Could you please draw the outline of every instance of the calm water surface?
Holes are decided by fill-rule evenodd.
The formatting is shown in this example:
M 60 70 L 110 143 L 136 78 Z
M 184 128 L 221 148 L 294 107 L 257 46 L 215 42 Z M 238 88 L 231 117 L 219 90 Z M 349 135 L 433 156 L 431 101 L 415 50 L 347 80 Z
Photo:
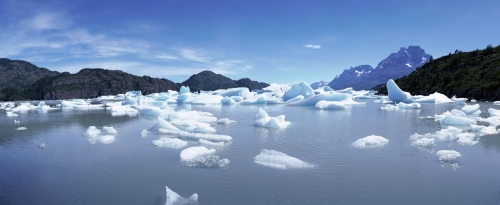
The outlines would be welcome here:
M 480 136 L 479 143 L 473 146 L 458 145 L 455 141 L 447 142 L 437 140 L 433 150 L 411 147 L 409 137 L 415 133 L 424 134 L 440 130 L 441 126 L 432 119 L 423 119 L 418 117 L 432 116 L 458 107 L 453 104 L 422 104 L 421 110 L 394 111 L 380 110 L 381 105 L 368 100 L 366 105 L 349 107 L 348 110 L 336 111 L 317 110 L 312 107 L 301 107 L 278 105 L 270 105 L 261 107 L 271 116 L 284 114 L 291 125 L 282 130 L 253 127 L 253 120 L 259 106 L 172 106 L 176 109 L 188 109 L 210 112 L 217 118 L 228 118 L 238 121 L 233 125 L 213 125 L 219 134 L 231 135 L 233 139 L 228 145 L 217 151 L 217 155 L 230 160 L 230 164 L 223 168 L 201 168 L 184 166 L 180 161 L 180 149 L 160 148 L 151 144 L 162 135 L 150 133 L 144 138 L 140 132 L 155 125 L 155 120 L 144 117 L 112 117 L 107 110 L 51 110 L 44 112 L 34 110 L 22 113 L 17 118 L 6 117 L 4 110 L 0 110 L 0 204 L 165 204 L 165 185 L 185 197 L 198 192 L 200 204 L 496 204 L 500 204 L 500 135 Z M 276 169 L 256 164 L 253 159 L 263 149 L 270 149 L 285 153 L 315 166 L 308 169 Z M 91 143 L 82 135 L 89 126 L 112 126 L 119 132 L 112 144 Z M 383 148 L 361 149 L 351 146 L 354 141 L 370 135 L 378 135 L 389 139 L 389 144 Z M 460 167 L 442 166 L 435 152 L 444 149 L 456 150 L 462 154 L 456 161 Z M 500 108 L 490 103 L 480 103 L 483 117 L 488 117 L 487 108 Z M 21 131 L 14 130 L 21 126 L 29 128 Z M 45 142 L 44 150 L 37 146 Z M 14 124 L 14 119 L 21 121 L 19 125 Z M 194 140 L 189 145 L 199 146 Z

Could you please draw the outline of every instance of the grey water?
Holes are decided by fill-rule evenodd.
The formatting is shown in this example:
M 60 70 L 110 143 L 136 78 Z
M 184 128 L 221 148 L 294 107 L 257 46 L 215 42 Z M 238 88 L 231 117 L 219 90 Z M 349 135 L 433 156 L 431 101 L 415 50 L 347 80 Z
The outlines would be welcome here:
M 181 164 L 179 154 L 182 149 L 161 148 L 152 145 L 152 141 L 160 138 L 161 134 L 151 133 L 143 137 L 140 132 L 155 125 L 155 118 L 122 116 L 113 118 L 108 110 L 58 110 L 20 112 L 18 117 L 6 117 L 4 110 L 0 110 L 0 204 L 165 204 L 165 185 L 185 198 L 197 192 L 199 204 L 500 204 L 500 135 L 481 136 L 475 146 L 460 145 L 454 141 L 437 141 L 434 149 L 422 149 L 411 145 L 409 138 L 414 133 L 424 134 L 441 130 L 441 125 L 432 119 L 419 118 L 442 113 L 460 106 L 452 104 L 423 104 L 420 110 L 380 110 L 381 105 L 365 99 L 366 105 L 351 106 L 346 110 L 318 110 L 313 107 L 274 105 L 261 106 L 270 116 L 285 115 L 290 124 L 286 129 L 270 129 L 253 126 L 254 116 L 260 106 L 181 106 L 171 105 L 176 109 L 187 109 L 210 112 L 217 118 L 229 118 L 238 122 L 231 125 L 213 125 L 219 134 L 229 135 L 234 139 L 216 154 L 231 161 L 225 168 L 188 167 Z M 254 158 L 263 149 L 270 149 L 285 153 L 313 165 L 305 169 L 276 169 L 255 163 Z M 119 132 L 112 144 L 91 143 L 82 135 L 89 126 L 112 126 Z M 354 141 L 370 135 L 378 135 L 388 139 L 389 143 L 385 147 L 360 149 L 351 145 Z M 457 167 L 447 166 L 439 161 L 435 151 L 444 150 L 457 150 L 462 155 L 456 159 Z M 491 103 L 480 103 L 483 116 L 488 116 L 487 109 L 500 107 Z M 14 130 L 22 126 L 28 130 Z M 14 119 L 19 120 L 21 124 L 14 124 Z M 46 144 L 43 149 L 38 146 L 42 143 Z

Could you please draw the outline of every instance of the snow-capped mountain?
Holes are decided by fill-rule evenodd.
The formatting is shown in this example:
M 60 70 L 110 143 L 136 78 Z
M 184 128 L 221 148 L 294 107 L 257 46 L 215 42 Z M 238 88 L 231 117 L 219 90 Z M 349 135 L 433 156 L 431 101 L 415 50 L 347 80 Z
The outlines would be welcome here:
M 390 54 L 387 58 L 383 60 L 374 68 L 368 65 L 362 65 L 344 70 L 343 73 L 335 77 L 329 84 L 330 87 L 334 89 L 342 89 L 348 87 L 352 87 L 356 90 L 370 89 L 379 84 L 385 83 L 390 79 L 396 79 L 407 75 L 414 71 L 416 68 L 421 66 L 429 61 L 430 57 L 423 49 L 418 46 L 410 46 L 407 48 L 402 47 L 398 52 Z
M 326 86 L 330 83 L 326 81 L 317 81 L 319 82 L 314 82 L 311 84 L 310 85 L 310 86 L 312 89 L 316 89 L 320 87 Z

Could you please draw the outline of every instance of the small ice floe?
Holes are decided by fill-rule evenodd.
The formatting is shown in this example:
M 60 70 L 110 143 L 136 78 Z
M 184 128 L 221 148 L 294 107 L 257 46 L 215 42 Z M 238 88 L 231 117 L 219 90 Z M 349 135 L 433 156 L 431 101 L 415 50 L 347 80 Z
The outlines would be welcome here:
M 336 101 L 329 101 L 321 100 L 314 106 L 318 109 L 329 110 L 346 110 L 347 108 L 347 107 L 344 103 Z
M 411 145 L 419 147 L 427 148 L 431 148 L 435 146 L 434 138 L 430 138 L 422 137 L 423 138 L 419 138 L 412 140 Z
M 231 120 L 228 118 L 222 118 L 218 120 L 217 123 L 218 124 L 226 125 L 231 124 L 237 123 L 236 122 L 235 120 Z
M 266 166 L 279 169 L 296 168 L 313 168 L 313 165 L 307 163 L 301 160 L 278 151 L 273 150 L 263 149 L 260 154 L 257 155 L 254 159 L 255 163 Z
M 104 130 L 109 134 L 117 134 L 118 133 L 113 127 L 109 126 L 104 126 L 103 129 Z
M 41 149 L 44 149 L 45 147 L 45 143 L 42 143 L 37 146 Z
M 475 104 L 473 105 L 466 105 L 463 107 L 462 107 L 461 111 L 465 113 L 468 116 L 480 116 L 478 115 L 482 112 L 479 110 L 480 106 L 479 104 Z
M 27 128 L 25 127 L 19 127 L 14 130 L 27 130 Z
M 212 134 L 202 133 L 195 133 L 183 131 L 166 130 L 166 129 L 161 128 L 157 130 L 161 133 L 173 135 L 177 135 L 182 138 L 186 138 L 195 139 L 197 140 L 202 139 L 214 141 L 229 141 L 233 138 L 227 135 Z
M 454 109 L 450 112 L 446 112 L 436 118 L 436 120 L 439 120 L 440 124 L 443 125 L 462 125 L 469 126 L 472 124 L 476 125 L 477 124 L 476 120 L 467 117 L 467 115 L 462 111 L 455 109 Z
M 178 194 L 170 189 L 166 186 L 165 185 L 166 191 L 166 200 L 165 205 L 189 205 L 198 204 L 197 198 L 198 200 L 198 194 L 196 193 L 187 198 L 184 198 L 182 197 Z
M 454 162 L 457 157 L 461 156 L 459 152 L 452 150 L 441 150 L 435 153 L 439 156 L 439 161 L 441 162 L 441 166 L 449 166 L 453 168 L 455 170 L 459 167 L 458 163 L 456 163 Z
M 388 144 L 389 142 L 389 140 L 383 137 L 374 135 L 371 135 L 360 139 L 356 141 L 352 144 L 354 147 L 361 148 L 371 148 L 382 147 Z
M 147 129 L 143 129 L 141 132 L 141 135 L 143 138 L 147 136 L 149 132 Z
M 286 128 L 290 123 L 289 121 L 285 121 L 285 117 L 284 115 L 280 115 L 276 117 L 271 117 L 261 108 L 260 107 L 255 117 L 254 124 L 255 126 L 271 128 Z
M 7 111 L 6 114 L 7 117 L 16 117 L 19 115 L 15 113 L 10 111 Z
M 177 138 L 161 138 L 157 140 L 153 140 L 152 143 L 153 145 L 161 147 L 178 149 L 186 146 L 187 144 L 188 143 L 184 141 Z
M 200 139 L 199 142 L 201 144 L 205 146 L 212 147 L 221 147 L 225 145 L 225 143 L 223 142 L 212 142 L 204 139 Z
M 461 133 L 456 135 L 458 139 L 457 142 L 459 144 L 463 145 L 467 145 L 471 146 L 476 144 L 478 143 L 478 139 L 477 141 L 476 138 L 475 134 L 471 133 Z
M 180 155 L 182 164 L 186 166 L 197 167 L 219 168 L 227 165 L 231 162 L 227 159 L 222 159 L 218 156 L 214 155 L 216 151 L 215 149 L 207 149 L 207 148 L 203 146 L 199 146 L 197 147 L 193 147 L 187 148 L 181 151 Z
M 470 102 L 475 103 L 478 101 L 475 99 L 471 99 Z
M 405 103 L 401 102 L 397 104 L 397 108 L 398 107 L 401 109 L 420 109 L 421 105 L 422 104 L 416 103 Z
M 114 142 L 115 140 L 115 136 L 113 135 L 101 135 L 101 130 L 100 130 L 94 126 L 89 126 L 85 132 L 83 134 L 86 138 L 91 144 L 95 144 L 98 141 L 102 143 L 103 144 L 110 144 Z
M 14 120 L 14 124 L 20 124 L 20 121 L 18 120 Z
M 381 110 L 398 110 L 399 108 L 400 107 L 391 104 L 387 104 L 383 106 L 382 105 Z
M 437 156 L 438 154 L 440 162 L 441 161 L 454 161 L 457 157 L 461 156 L 459 152 L 452 150 L 441 150 L 437 152 L 436 153 Z
M 500 105 L 500 101 L 494 101 L 493 104 L 496 105 Z

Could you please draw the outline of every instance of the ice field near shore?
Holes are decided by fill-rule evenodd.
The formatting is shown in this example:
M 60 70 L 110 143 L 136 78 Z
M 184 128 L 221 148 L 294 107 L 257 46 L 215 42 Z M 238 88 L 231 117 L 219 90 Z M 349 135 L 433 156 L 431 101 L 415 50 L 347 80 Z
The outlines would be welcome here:
M 251 91 L 246 88 L 193 92 L 186 86 L 180 90 L 143 95 L 140 91 L 132 91 L 115 96 L 104 96 L 99 98 L 33 102 L 0 102 L 0 153 L 2 164 L 10 168 L 0 173 L 0 200 L 23 204 L 199 204 L 369 204 L 373 202 L 405 204 L 498 204 L 500 157 L 500 102 L 477 102 L 436 93 L 428 96 L 414 96 L 400 89 L 391 79 L 387 84 L 389 95 L 377 96 L 373 91 L 357 91 L 350 88 L 335 90 L 327 86 L 314 89 L 304 82 L 281 85 L 273 84 L 266 88 Z

